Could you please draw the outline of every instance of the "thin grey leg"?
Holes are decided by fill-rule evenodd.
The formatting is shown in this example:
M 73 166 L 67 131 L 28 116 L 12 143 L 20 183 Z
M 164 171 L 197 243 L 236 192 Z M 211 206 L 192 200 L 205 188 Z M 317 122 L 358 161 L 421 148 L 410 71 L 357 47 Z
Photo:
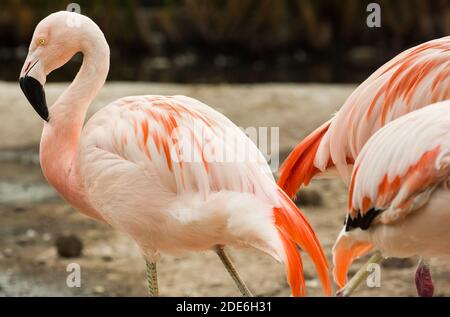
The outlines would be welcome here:
M 157 274 L 156 263 L 146 260 L 147 278 L 148 290 L 150 298 L 151 297 L 158 297 L 159 295 L 158 287 Z
M 216 248 L 216 252 L 219 257 L 230 275 L 237 286 L 242 295 L 246 297 L 253 297 L 253 295 L 249 289 L 239 275 L 235 267 L 227 253 L 225 251 L 223 246 L 217 246 Z

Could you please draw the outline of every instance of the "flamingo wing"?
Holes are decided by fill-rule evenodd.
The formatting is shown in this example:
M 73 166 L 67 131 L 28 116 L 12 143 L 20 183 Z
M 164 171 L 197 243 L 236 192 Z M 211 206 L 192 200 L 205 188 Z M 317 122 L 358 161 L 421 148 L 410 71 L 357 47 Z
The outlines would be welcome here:
M 414 202 L 418 197 L 442 182 L 447 177 L 450 160 L 450 100 L 434 104 L 432 109 L 423 109 L 415 111 L 396 120 L 380 130 L 369 140 L 361 152 L 356 161 L 349 192 L 349 217 L 354 219 L 367 217 L 370 210 L 384 211 L 380 220 L 384 223 L 390 223 L 397 220 L 418 207 Z
M 311 178 L 315 175 L 335 166 L 345 183 L 349 182 L 353 162 L 366 142 L 376 131 L 389 122 L 407 113 L 437 102 L 450 98 L 450 35 L 442 38 L 430 41 L 417 46 L 403 52 L 381 67 L 360 85 L 349 97 L 330 122 L 319 128 L 297 145 L 281 167 L 279 184 L 290 196 L 294 196 L 298 188 L 302 185 L 307 185 Z
M 274 179 L 263 156 L 252 141 L 236 126 L 224 116 L 196 100 L 182 96 L 142 96 L 124 98 L 100 111 L 87 125 L 85 129 L 90 132 L 90 138 L 97 138 L 89 142 L 132 163 L 143 165 L 148 173 L 157 174 L 167 190 L 175 194 L 181 194 L 187 192 L 200 192 L 205 198 L 210 192 L 225 190 L 254 193 L 262 197 L 275 197 L 275 191 L 270 183 Z

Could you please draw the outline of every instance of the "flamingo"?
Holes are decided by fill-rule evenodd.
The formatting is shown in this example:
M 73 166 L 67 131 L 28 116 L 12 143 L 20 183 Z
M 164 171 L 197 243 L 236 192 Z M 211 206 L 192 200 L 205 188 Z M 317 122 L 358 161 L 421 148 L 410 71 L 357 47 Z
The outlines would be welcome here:
M 404 51 L 382 66 L 360 85 L 349 97 L 333 118 L 326 122 L 310 134 L 294 148 L 280 168 L 279 186 L 290 196 L 294 197 L 299 187 L 308 185 L 313 177 L 329 177 L 338 174 L 344 182 L 348 185 L 352 169 L 353 163 L 366 142 L 376 131 L 389 122 L 405 114 L 428 105 L 450 98 L 450 36 L 441 38 L 430 41 Z
M 38 24 L 33 35 L 28 54 L 20 75 L 20 85 L 29 102 L 44 121 L 44 125 L 40 146 L 40 162 L 43 173 L 47 180 L 66 201 L 81 212 L 99 221 L 105 222 L 129 236 L 135 241 L 146 262 L 149 296 L 159 296 L 156 264 L 161 254 L 181 255 L 189 252 L 212 250 L 217 253 L 243 295 L 252 295 L 224 250 L 224 246 L 241 247 L 253 247 L 266 253 L 285 264 L 287 280 L 294 296 L 306 295 L 301 256 L 297 245 L 307 252 L 315 264 L 326 296 L 332 294 L 327 261 L 319 242 L 306 218 L 285 193 L 278 187 L 266 162 L 256 146 L 239 128 L 223 115 L 197 100 L 183 96 L 162 96 L 154 95 L 125 97 L 111 103 L 96 113 L 84 124 L 87 109 L 105 82 L 109 68 L 109 47 L 102 31 L 91 19 L 78 13 L 61 11 L 48 16 Z M 52 106 L 47 107 L 43 86 L 49 73 L 65 64 L 79 51 L 84 55 L 82 66 L 70 86 L 63 92 Z M 232 160 L 223 160 L 221 154 L 231 155 Z
M 378 250 L 369 262 L 378 263 L 386 256 L 402 258 L 416 256 L 422 258 L 416 273 L 416 286 L 420 296 L 432 296 L 434 289 L 427 261 L 432 258 L 444 259 L 449 264 L 450 256 L 450 192 L 449 188 L 450 176 L 450 100 L 446 100 L 405 115 L 389 123 L 374 134 L 366 143 L 356 160 L 349 189 L 348 212 L 345 224 L 333 248 L 333 258 L 334 264 L 333 275 L 338 285 L 344 287 L 348 269 L 355 258 L 364 254 L 373 248 Z M 340 291 L 343 296 L 350 294 L 365 277 L 360 272 Z
M 280 168 L 280 176 L 277 183 L 290 197 L 294 197 L 301 185 L 307 186 L 313 178 L 339 176 L 348 185 L 354 161 L 369 138 L 382 127 L 391 121 L 408 113 L 434 103 L 450 98 L 450 36 L 446 36 L 413 47 L 401 53 L 382 66 L 360 85 L 349 97 L 335 116 L 323 124 L 299 143 L 289 155 Z M 428 266 L 422 260 L 417 271 L 419 275 L 417 279 L 418 283 L 427 278 Z

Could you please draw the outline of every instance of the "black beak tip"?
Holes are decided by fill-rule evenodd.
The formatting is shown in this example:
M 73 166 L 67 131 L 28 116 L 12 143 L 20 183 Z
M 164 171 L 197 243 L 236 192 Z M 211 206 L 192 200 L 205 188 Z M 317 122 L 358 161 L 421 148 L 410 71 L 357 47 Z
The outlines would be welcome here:
M 45 92 L 42 86 L 39 81 L 32 77 L 28 76 L 24 76 L 19 79 L 19 83 L 21 88 L 27 99 L 39 115 L 43 120 L 48 121 L 49 119 L 49 115 L 46 101 Z

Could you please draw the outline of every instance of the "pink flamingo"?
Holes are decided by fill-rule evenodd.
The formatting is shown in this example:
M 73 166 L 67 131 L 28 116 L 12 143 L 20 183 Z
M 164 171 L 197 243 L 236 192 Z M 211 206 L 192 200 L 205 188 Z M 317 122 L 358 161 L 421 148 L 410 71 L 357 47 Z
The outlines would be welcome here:
M 326 177 L 339 175 L 347 185 L 350 178 L 353 163 L 364 145 L 373 134 L 387 123 L 403 115 L 431 104 L 450 98 L 450 35 L 442 38 L 427 42 L 407 50 L 403 52 L 381 67 L 375 72 L 354 91 L 334 117 L 315 130 L 296 146 L 282 165 L 280 169 L 280 177 L 277 184 L 290 196 L 294 197 L 300 186 L 307 185 L 315 177 Z M 423 273 L 430 272 L 422 260 L 417 271 L 418 286 L 422 280 L 432 278 Z
M 183 96 L 135 96 L 119 99 L 99 111 L 83 126 L 88 107 L 105 82 L 109 68 L 109 48 L 103 33 L 91 19 L 77 13 L 57 12 L 42 20 L 36 28 L 20 78 L 21 87 L 28 100 L 45 122 L 40 147 L 41 167 L 46 178 L 62 197 L 81 212 L 97 220 L 106 222 L 133 238 L 146 260 L 149 291 L 151 296 L 158 296 L 156 263 L 160 253 L 177 255 L 192 251 L 215 250 L 243 295 L 251 295 L 224 250 L 224 246 L 254 247 L 285 263 L 287 278 L 294 296 L 305 295 L 305 285 L 301 258 L 297 244 L 310 255 L 318 271 L 326 295 L 330 295 L 331 289 L 326 258 L 312 229 L 300 211 L 276 184 L 267 163 L 257 148 L 245 134 L 226 117 L 199 101 Z M 73 82 L 51 107 L 47 107 L 43 88 L 48 74 L 66 63 L 76 52 L 82 52 L 84 57 L 82 66 Z M 231 162 L 216 160 L 222 152 L 239 158 Z M 192 153 L 197 160 L 186 159 L 185 153 Z M 233 135 L 232 140 L 224 138 L 226 133 Z M 207 158 L 207 145 L 211 158 Z M 202 141 L 205 134 L 208 142 Z
M 354 91 L 334 117 L 315 130 L 296 146 L 280 168 L 280 177 L 277 184 L 290 196 L 294 197 L 300 186 L 307 185 L 314 176 L 321 176 L 334 175 L 337 170 L 344 182 L 348 185 L 353 163 L 357 156 L 368 139 L 379 129 L 387 123 L 407 113 L 431 104 L 450 98 L 450 35 L 442 38 L 430 41 L 404 51 L 381 67 L 376 71 Z
M 416 286 L 420 296 L 432 296 L 434 289 L 428 265 L 423 264 L 425 259 L 439 258 L 450 261 L 450 193 L 449 189 L 450 173 L 450 100 L 446 100 L 405 115 L 391 122 L 374 134 L 364 146 L 356 160 L 350 185 L 348 213 L 346 223 L 335 244 L 333 251 L 334 265 L 333 276 L 340 287 L 344 286 L 348 269 L 355 257 L 363 255 L 374 247 L 381 251 L 376 253 L 370 262 L 380 262 L 383 256 L 406 258 L 405 257 L 420 256 L 422 260 L 416 275 Z M 345 296 L 349 295 L 364 278 L 362 268 L 340 293 Z

